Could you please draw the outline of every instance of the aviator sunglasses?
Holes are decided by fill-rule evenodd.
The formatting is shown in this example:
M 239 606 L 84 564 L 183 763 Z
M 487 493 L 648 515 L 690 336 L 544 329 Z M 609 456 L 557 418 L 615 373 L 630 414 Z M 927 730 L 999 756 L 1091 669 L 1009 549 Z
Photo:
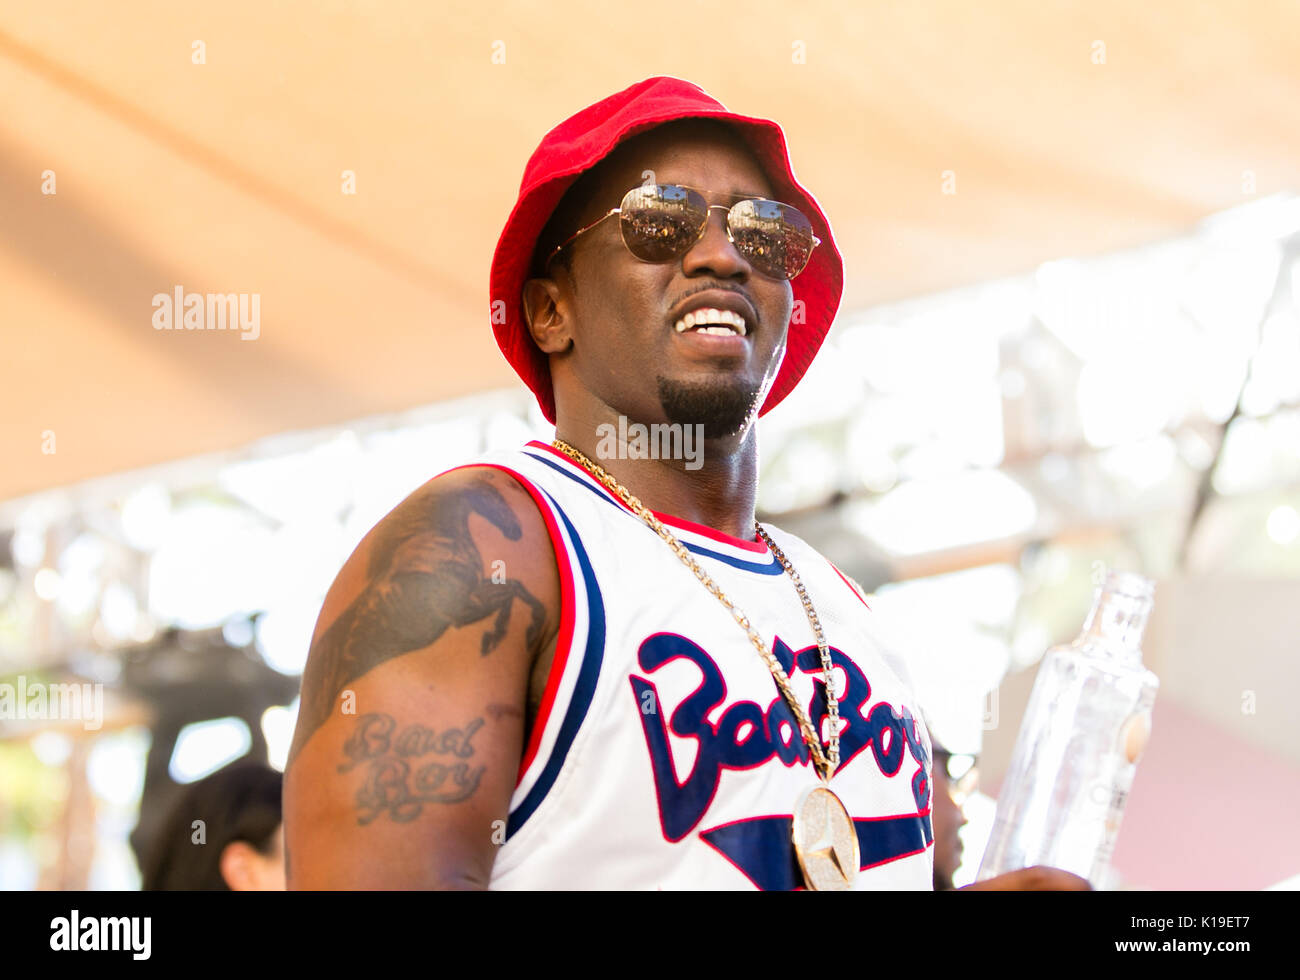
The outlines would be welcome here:
M 771 279 L 792 280 L 804 270 L 815 247 L 820 244 L 807 217 L 793 206 L 762 198 L 746 198 L 730 206 L 710 205 L 697 189 L 672 183 L 636 186 L 625 195 L 620 205 L 576 232 L 547 255 L 546 266 L 569 244 L 613 215 L 619 215 L 623 243 L 636 258 L 651 263 L 665 263 L 682 257 L 703 237 L 711 210 L 720 209 L 727 213 L 727 238 L 754 268 Z

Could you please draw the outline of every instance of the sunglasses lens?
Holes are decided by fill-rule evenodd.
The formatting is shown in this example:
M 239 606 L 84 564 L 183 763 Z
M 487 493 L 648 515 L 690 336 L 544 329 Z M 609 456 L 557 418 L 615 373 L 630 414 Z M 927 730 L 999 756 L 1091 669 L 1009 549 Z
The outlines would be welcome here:
M 629 191 L 621 205 L 620 223 L 625 243 L 634 256 L 649 262 L 665 262 L 683 255 L 699 240 L 708 213 L 705 198 L 695 191 L 675 185 L 643 185 Z
M 730 213 L 730 224 L 735 245 L 755 267 L 768 276 L 778 279 L 792 279 L 802 272 L 810 257 L 815 242 L 811 224 L 804 214 L 791 206 L 768 200 L 747 200 L 737 204 Z
M 629 191 L 621 204 L 620 223 L 624 240 L 631 253 L 644 261 L 660 263 L 680 258 L 701 238 L 709 211 L 705 198 L 695 190 L 677 185 L 642 185 Z M 792 279 L 804 270 L 815 244 L 811 223 L 804 214 L 791 206 L 764 199 L 752 199 L 738 202 L 729 212 L 729 225 L 734 245 L 759 272 L 776 279 Z

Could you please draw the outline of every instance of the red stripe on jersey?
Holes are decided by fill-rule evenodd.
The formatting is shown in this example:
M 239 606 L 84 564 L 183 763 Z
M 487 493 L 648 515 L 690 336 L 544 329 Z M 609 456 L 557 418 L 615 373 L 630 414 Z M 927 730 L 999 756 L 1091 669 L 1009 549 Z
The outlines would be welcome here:
M 833 563 L 828 562 L 836 573 L 865 607 L 870 611 L 870 608 L 864 597 Z

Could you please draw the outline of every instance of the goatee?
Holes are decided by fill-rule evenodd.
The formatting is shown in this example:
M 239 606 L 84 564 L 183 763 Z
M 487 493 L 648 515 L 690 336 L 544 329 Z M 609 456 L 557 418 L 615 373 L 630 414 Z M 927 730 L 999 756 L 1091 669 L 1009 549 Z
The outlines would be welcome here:
M 662 407 L 669 422 L 684 425 L 703 425 L 704 438 L 711 439 L 732 436 L 742 431 L 756 416 L 759 406 L 760 389 L 738 382 L 707 382 L 687 383 L 659 376 L 657 380 Z

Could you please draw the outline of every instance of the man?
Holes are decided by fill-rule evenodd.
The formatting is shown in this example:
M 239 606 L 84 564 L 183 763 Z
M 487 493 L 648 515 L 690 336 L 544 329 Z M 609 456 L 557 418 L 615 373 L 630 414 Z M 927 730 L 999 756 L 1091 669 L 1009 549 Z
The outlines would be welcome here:
M 970 756 L 955 756 L 932 738 L 933 759 L 932 768 L 932 807 L 934 886 L 936 891 L 954 889 L 953 876 L 961 865 L 964 845 L 959 835 L 960 828 L 969 822 L 961 806 L 976 785 L 977 771 Z M 961 776 L 953 776 L 954 758 L 966 763 L 964 770 L 958 770 Z
M 535 151 L 493 260 L 491 317 L 500 347 L 556 426 L 555 444 L 535 443 L 435 477 L 370 531 L 331 587 L 313 637 L 285 789 L 290 888 L 931 888 L 930 744 L 896 654 L 878 639 L 862 594 L 802 540 L 754 522 L 758 466 L 755 420 L 797 384 L 829 329 L 841 294 L 842 266 L 829 226 L 814 200 L 794 179 L 778 125 L 732 114 L 693 84 L 663 76 L 638 83 L 559 124 Z

